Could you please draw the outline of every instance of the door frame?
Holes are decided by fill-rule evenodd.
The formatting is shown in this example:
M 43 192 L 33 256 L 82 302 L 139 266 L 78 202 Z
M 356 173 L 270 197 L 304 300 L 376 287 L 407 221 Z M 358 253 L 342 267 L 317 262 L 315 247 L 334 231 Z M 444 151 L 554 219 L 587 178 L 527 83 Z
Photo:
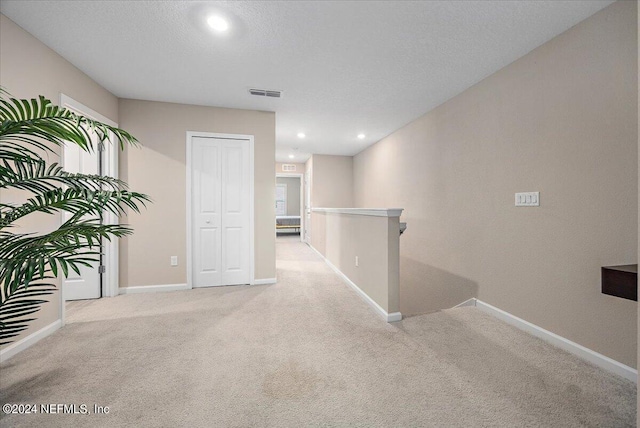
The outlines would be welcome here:
M 249 191 L 250 195 L 249 216 L 250 250 L 250 261 L 249 259 L 250 282 L 251 286 L 255 284 L 255 240 L 254 235 L 255 221 L 254 204 L 255 200 L 254 191 L 255 168 L 254 161 L 254 135 L 233 134 L 229 134 L 195 131 L 186 131 L 186 231 L 187 243 L 186 253 L 187 289 L 193 289 L 193 253 L 192 249 L 193 241 L 192 218 L 192 137 L 246 141 L 249 143 Z
M 276 178 L 280 177 L 287 178 L 285 177 L 295 178 L 299 178 L 300 182 L 300 219 L 301 223 L 300 234 L 300 238 L 301 242 L 304 242 L 304 228 L 305 224 L 304 213 L 304 206 L 305 202 L 303 198 L 304 198 L 304 173 L 281 173 L 276 173 Z
M 103 239 L 101 245 L 103 253 L 103 264 L 106 270 L 101 278 L 101 289 L 102 297 L 114 297 L 118 295 L 119 289 L 118 279 L 119 269 L 119 239 L 114 239 L 110 240 Z M 82 115 L 101 122 L 111 126 L 118 127 L 117 123 L 63 93 L 60 93 L 60 106 L 74 111 Z M 101 152 L 102 170 L 102 175 L 118 178 L 118 144 L 110 143 L 112 144 L 105 144 L 105 150 Z M 60 317 L 63 325 L 65 324 L 65 290 L 61 283 L 60 289 L 61 295 Z M 119 216 L 109 212 L 105 216 L 104 220 L 106 224 L 119 224 Z M 60 165 L 64 167 L 63 163 L 64 157 L 64 145 L 61 148 Z M 63 214 L 60 212 L 60 224 L 63 224 Z
M 305 199 L 303 203 L 303 215 L 305 219 L 305 224 L 304 235 L 301 241 L 309 245 L 311 244 L 310 234 L 311 234 L 310 228 L 311 222 L 311 193 L 312 184 L 311 180 L 312 174 L 312 170 L 310 169 L 305 171 L 303 176 L 304 184 L 304 195 Z

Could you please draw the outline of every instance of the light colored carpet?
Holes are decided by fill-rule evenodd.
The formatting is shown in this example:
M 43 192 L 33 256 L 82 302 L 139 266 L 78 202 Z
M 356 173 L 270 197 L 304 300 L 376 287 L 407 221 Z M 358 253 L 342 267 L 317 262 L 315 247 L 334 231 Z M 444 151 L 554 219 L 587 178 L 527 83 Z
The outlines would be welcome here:
M 293 237 L 278 238 L 278 281 L 277 285 L 228 287 L 157 294 L 141 294 L 70 304 L 68 326 L 0 366 L 0 403 L 70 403 L 109 406 L 109 415 L 43 415 L 1 416 L 1 427 L 23 426 L 42 427 L 149 427 L 414 427 L 537 426 L 560 427 L 587 426 L 619 427 L 635 425 L 636 385 L 603 371 L 473 308 L 463 308 L 408 318 L 396 324 L 386 324 L 309 249 Z

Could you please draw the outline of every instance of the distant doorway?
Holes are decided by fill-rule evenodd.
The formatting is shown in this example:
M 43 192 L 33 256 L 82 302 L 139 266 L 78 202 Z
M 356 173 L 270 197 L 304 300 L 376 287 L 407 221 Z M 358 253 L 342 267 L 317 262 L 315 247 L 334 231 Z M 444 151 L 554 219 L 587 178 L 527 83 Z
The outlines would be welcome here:
M 275 203 L 276 219 L 276 236 L 289 236 L 293 235 L 300 236 L 300 240 L 302 240 L 303 221 L 302 210 L 303 197 L 302 174 L 290 174 L 282 173 L 276 175 Z

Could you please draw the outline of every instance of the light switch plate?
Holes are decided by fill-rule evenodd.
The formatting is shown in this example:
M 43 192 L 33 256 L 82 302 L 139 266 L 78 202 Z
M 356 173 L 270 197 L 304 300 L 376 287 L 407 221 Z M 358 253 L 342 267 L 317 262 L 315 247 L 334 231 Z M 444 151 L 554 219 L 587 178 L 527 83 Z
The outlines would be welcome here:
M 170 261 L 171 266 L 177 266 L 178 264 L 178 257 L 176 256 L 171 256 Z
M 515 206 L 523 206 L 525 207 L 540 206 L 540 199 L 539 192 L 521 192 L 515 194 Z

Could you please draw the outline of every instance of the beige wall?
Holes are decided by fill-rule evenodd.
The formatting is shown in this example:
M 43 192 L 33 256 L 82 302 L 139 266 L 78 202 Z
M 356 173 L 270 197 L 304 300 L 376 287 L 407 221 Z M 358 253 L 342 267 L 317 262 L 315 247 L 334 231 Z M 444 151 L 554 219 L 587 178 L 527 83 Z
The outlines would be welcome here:
M 281 173 L 287 173 L 304 174 L 305 172 L 305 163 L 286 163 L 288 165 L 295 165 L 297 170 L 293 171 L 283 171 L 282 166 L 284 163 L 280 163 L 276 162 L 275 167 L 276 174 Z
M 117 123 L 118 119 L 118 102 L 117 98 L 63 58 L 5 16 L 0 14 L 0 53 L 2 60 L 0 64 L 0 82 L 13 96 L 21 98 L 29 98 L 43 95 L 51 100 L 54 104 L 59 104 L 60 92 L 80 102 Z
M 297 177 L 276 177 L 276 184 L 287 184 L 287 216 L 299 216 L 301 212 L 301 179 Z
M 353 157 L 349 156 L 319 155 L 311 155 L 305 164 L 305 172 L 309 180 L 310 196 L 310 208 L 350 208 L 354 206 L 353 167 Z M 307 236 L 304 238 L 322 253 L 324 246 L 324 222 L 313 221 L 315 214 L 311 214 L 311 219 L 305 218 L 308 223 L 306 227 Z
M 411 315 L 450 307 L 474 296 L 490 304 L 630 366 L 636 367 L 637 303 L 600 293 L 600 266 L 638 262 L 638 146 L 636 2 L 617 2 L 357 155 L 354 160 L 355 203 L 357 207 L 397 206 L 405 209 L 401 220 L 409 223 L 401 239 L 401 273 L 400 310 Z M 514 208 L 514 192 L 540 191 L 541 206 L 536 208 Z
M 399 257 L 398 252 L 399 221 L 397 217 L 383 217 L 334 213 L 312 212 L 312 240 L 311 245 L 325 257 L 383 309 L 389 313 L 398 312 Z M 355 256 L 359 258 L 359 267 L 355 266 Z
M 79 70 L 3 15 L 0 15 L 0 85 L 17 98 L 32 98 L 43 95 L 52 100 L 55 104 L 59 103 L 61 92 L 69 96 L 114 121 L 118 122 L 118 111 L 117 98 L 100 86 Z M 31 323 L 31 327 L 15 340 L 30 334 L 59 319 L 60 315 L 60 295 L 56 294 L 50 297 L 50 303 L 44 305 L 37 315 L 38 319 Z M 33 215 L 20 224 L 21 232 L 40 232 L 56 228 L 60 223 L 60 215 Z M 0 200 L 17 202 L 25 197 L 4 192 L 0 196 Z
M 311 185 L 311 207 L 338 208 L 348 208 L 353 207 L 353 157 L 349 156 L 317 155 L 313 155 L 308 162 L 307 168 L 311 167 L 312 172 Z
M 255 279 L 275 278 L 275 214 L 274 201 L 275 113 L 167 103 L 120 99 L 120 125 L 138 138 L 143 145 L 142 150 L 127 150 L 120 158 L 120 173 L 129 183 L 132 188 L 150 195 L 154 202 L 141 215 L 131 214 L 128 219 L 136 234 L 121 241 L 120 250 L 120 287 L 169 284 L 183 284 L 187 282 L 186 263 L 186 131 L 254 135 L 255 179 L 254 183 L 255 203 Z M 178 256 L 179 265 L 175 267 L 170 267 L 170 257 L 174 255 Z

